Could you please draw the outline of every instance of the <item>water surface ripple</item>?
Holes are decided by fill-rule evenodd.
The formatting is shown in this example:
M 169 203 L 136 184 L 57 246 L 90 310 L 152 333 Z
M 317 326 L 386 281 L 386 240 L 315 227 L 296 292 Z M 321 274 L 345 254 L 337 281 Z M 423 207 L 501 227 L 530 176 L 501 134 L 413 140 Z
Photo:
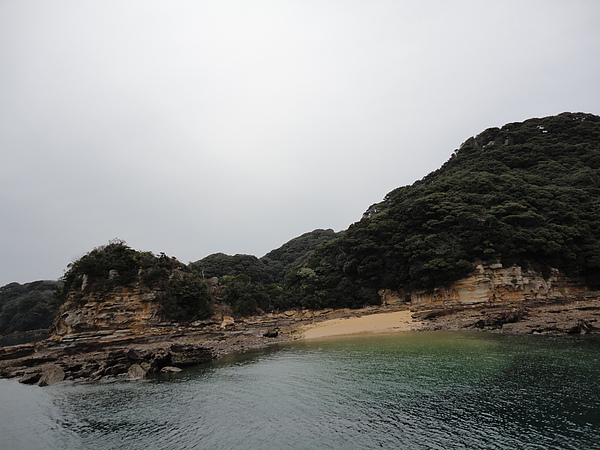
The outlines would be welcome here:
M 4 380 L 0 382 L 2 397 L 0 435 L 6 448 L 93 449 L 345 449 L 387 448 L 432 449 L 565 449 L 600 448 L 600 340 L 584 337 L 566 338 L 434 332 L 336 338 L 283 345 L 266 351 L 241 355 L 172 375 L 139 382 L 63 384 L 41 389 Z

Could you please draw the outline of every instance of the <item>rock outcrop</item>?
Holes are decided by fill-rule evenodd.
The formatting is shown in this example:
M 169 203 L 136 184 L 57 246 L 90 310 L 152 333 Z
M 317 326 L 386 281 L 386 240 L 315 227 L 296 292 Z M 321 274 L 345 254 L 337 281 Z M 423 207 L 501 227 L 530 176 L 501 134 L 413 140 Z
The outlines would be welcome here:
M 29 346 L 33 353 L 20 351 L 21 346 L 4 348 L 0 353 L 0 376 L 10 378 L 19 378 L 20 382 L 27 384 L 50 385 L 66 379 L 71 380 L 83 379 L 88 380 L 98 380 L 103 378 L 124 377 L 131 379 L 141 378 L 150 373 L 160 373 L 164 367 L 175 367 L 180 368 L 210 362 L 214 357 L 212 350 L 204 345 L 203 341 L 214 336 L 205 334 L 204 338 L 197 336 L 197 342 L 153 342 L 148 338 L 135 338 L 93 346 L 84 342 L 65 345 L 63 343 L 50 341 Z M 183 337 L 168 336 L 168 338 L 176 340 Z
M 159 305 L 156 300 L 158 293 L 147 288 L 133 287 L 118 287 L 109 292 L 77 292 L 71 295 L 67 301 L 61 306 L 55 326 L 54 335 L 61 337 L 77 335 L 83 333 L 93 333 L 99 335 L 117 330 L 129 330 L 133 332 L 143 332 L 149 328 L 160 323 L 158 312 Z
M 559 302 L 583 300 L 600 300 L 600 291 L 590 291 L 582 281 L 565 278 L 558 270 L 552 270 L 550 276 L 545 278 L 540 274 L 532 270 L 525 270 L 518 266 L 505 268 L 499 263 L 487 266 L 479 263 L 474 274 L 467 278 L 458 281 L 447 287 L 436 288 L 433 292 L 413 291 L 409 293 L 410 305 L 414 308 L 451 308 L 468 306 L 529 304 L 539 302 Z
M 509 305 L 484 306 L 480 305 L 463 307 L 415 311 L 412 316 L 415 320 L 423 321 L 421 330 L 486 330 L 511 334 L 545 334 L 560 335 L 587 334 L 600 332 L 600 302 L 596 300 L 568 301 L 563 302 L 523 304 L 519 306 Z
M 56 364 L 52 364 L 45 367 L 38 382 L 38 386 L 47 386 L 63 381 L 65 377 L 65 373 L 61 366 Z

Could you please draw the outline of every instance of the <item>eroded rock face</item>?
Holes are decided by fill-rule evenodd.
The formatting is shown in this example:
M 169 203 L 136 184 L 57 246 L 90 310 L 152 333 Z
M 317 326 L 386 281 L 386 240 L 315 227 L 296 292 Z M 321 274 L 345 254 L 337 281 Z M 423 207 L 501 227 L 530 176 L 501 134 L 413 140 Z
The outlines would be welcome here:
M 411 305 L 417 307 L 451 307 L 490 304 L 511 304 L 523 302 L 543 301 L 587 300 L 600 299 L 600 291 L 590 291 L 583 283 L 576 280 L 570 280 L 561 275 L 558 270 L 553 270 L 549 278 L 545 279 L 541 274 L 531 270 L 524 270 L 518 266 L 505 268 L 500 264 L 486 266 L 479 264 L 473 276 L 457 281 L 447 288 L 437 288 L 431 293 L 423 291 L 414 291 L 409 294 Z
M 133 379 L 143 378 L 148 374 L 161 372 L 164 367 L 179 368 L 209 362 L 214 358 L 213 351 L 202 342 L 187 342 L 175 343 L 165 342 L 149 343 L 147 339 L 137 344 L 124 342 L 118 345 L 114 343 L 107 348 L 90 351 L 89 346 L 74 343 L 72 347 L 62 345 L 54 346 L 53 342 L 39 343 L 35 356 L 23 356 L 17 351 L 13 352 L 14 358 L 7 352 L 5 360 L 0 360 L 0 377 L 19 378 L 20 383 L 46 386 L 65 380 L 75 380 L 79 379 L 96 380 L 115 377 Z
M 96 333 L 106 331 L 125 329 L 140 331 L 159 323 L 158 312 L 159 305 L 156 301 L 157 293 L 147 289 L 128 287 L 120 287 L 109 292 L 99 293 L 95 292 L 89 293 L 78 293 L 78 297 L 72 295 L 61 307 L 58 320 L 55 325 L 54 334 L 58 336 L 85 333 Z
M 202 346 L 189 343 L 185 344 L 173 344 L 170 348 L 170 364 L 176 366 L 186 366 L 195 365 L 208 362 L 212 360 L 213 356 L 210 350 Z

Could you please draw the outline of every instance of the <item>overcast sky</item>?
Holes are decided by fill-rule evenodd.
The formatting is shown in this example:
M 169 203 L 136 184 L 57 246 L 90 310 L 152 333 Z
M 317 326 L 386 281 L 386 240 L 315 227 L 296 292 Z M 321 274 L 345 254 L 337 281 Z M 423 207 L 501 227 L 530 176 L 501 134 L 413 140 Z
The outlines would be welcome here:
M 471 1 L 363 0 L 130 1 L 0 0 L 0 284 L 60 278 L 69 262 L 117 237 L 136 249 L 167 253 L 187 263 L 216 252 L 262 255 L 303 233 L 318 228 L 345 229 L 390 190 L 416 181 L 442 165 L 463 141 L 487 128 L 568 111 L 600 113 L 600 3 L 596 0 L 475 0 Z

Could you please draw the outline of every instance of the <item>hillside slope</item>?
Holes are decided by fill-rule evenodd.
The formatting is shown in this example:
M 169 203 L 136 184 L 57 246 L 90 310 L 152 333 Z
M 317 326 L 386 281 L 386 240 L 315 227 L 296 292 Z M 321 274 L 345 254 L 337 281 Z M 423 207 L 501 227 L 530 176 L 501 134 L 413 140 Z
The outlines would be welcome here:
M 253 255 L 238 254 L 234 255 L 227 255 L 223 253 L 215 253 L 193 263 L 194 267 L 202 271 L 206 278 L 227 276 L 246 275 L 250 277 L 252 281 L 265 284 L 274 282 L 279 283 L 283 282 L 285 273 L 292 268 L 300 266 L 306 260 L 316 247 L 335 238 L 338 234 L 330 229 L 317 229 L 294 238 L 260 258 Z
M 55 281 L 37 281 L 23 284 L 13 283 L 0 287 L 0 336 L 10 333 L 44 329 L 50 329 L 58 305 L 54 299 L 54 293 L 61 283 Z
M 491 128 L 465 142 L 442 167 L 412 185 L 398 188 L 387 194 L 383 201 L 371 206 L 360 221 L 354 224 L 340 237 L 319 248 L 302 268 L 289 275 L 287 280 L 294 297 L 306 307 L 354 305 L 379 302 L 377 291 L 382 288 L 405 292 L 414 289 L 430 289 L 449 284 L 470 274 L 478 261 L 534 268 L 547 276 L 554 267 L 571 277 L 583 277 L 589 287 L 600 287 L 600 117 L 581 113 L 564 113 L 555 116 L 508 124 L 500 128 Z

